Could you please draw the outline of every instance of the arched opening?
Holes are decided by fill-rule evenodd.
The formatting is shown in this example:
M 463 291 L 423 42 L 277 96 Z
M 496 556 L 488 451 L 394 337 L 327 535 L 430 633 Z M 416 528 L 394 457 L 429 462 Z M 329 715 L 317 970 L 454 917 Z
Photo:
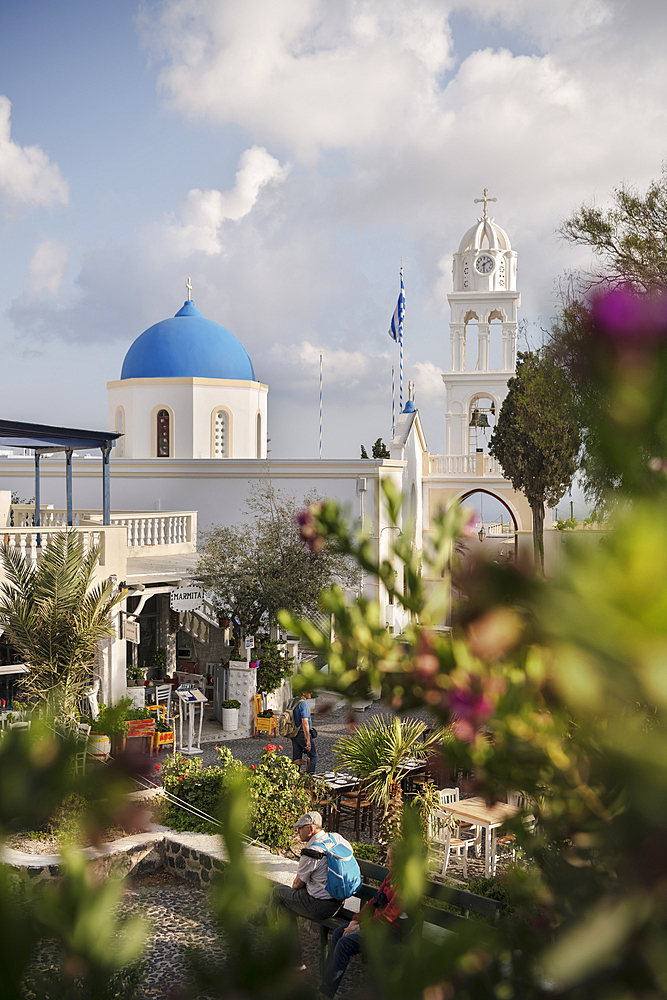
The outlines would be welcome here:
M 256 455 L 257 459 L 262 458 L 262 418 L 260 413 L 258 411 L 256 418 Z
M 465 356 L 463 370 L 468 371 L 475 371 L 479 370 L 479 337 L 478 318 L 475 313 L 469 312 L 466 316 L 464 322 L 464 350 Z
M 125 418 L 123 406 L 119 406 L 116 411 L 115 416 L 115 429 L 116 433 L 123 434 L 125 433 Z M 124 457 L 124 438 L 122 437 L 116 440 L 115 445 L 116 457 Z
M 214 412 L 213 429 L 213 457 L 219 459 L 229 457 L 229 416 L 226 410 L 219 409 Z
M 479 452 L 487 454 L 489 441 L 496 424 L 497 408 L 494 398 L 488 394 L 478 393 L 471 399 L 468 409 L 468 454 L 473 455 Z
M 476 527 L 471 538 L 466 539 L 465 546 L 469 551 L 483 554 L 492 561 L 512 563 L 516 561 L 517 541 L 517 533 L 519 529 L 519 523 L 515 513 L 502 497 L 488 490 L 477 488 L 464 493 L 458 498 L 459 502 L 474 511 Z
M 502 335 L 503 323 L 503 314 L 498 310 L 493 310 L 489 316 L 489 370 L 495 371 L 499 371 L 503 370 L 503 339 Z
M 168 410 L 164 409 L 160 409 L 157 413 L 156 418 L 156 430 L 157 434 L 156 439 L 156 453 L 157 457 L 170 457 L 170 415 Z

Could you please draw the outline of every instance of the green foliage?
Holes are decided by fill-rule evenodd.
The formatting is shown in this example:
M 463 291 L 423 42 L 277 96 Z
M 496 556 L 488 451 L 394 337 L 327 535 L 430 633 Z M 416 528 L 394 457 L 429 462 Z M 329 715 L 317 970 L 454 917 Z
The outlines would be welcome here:
M 0 623 L 7 638 L 31 669 L 21 682 L 33 704 L 41 704 L 59 727 L 74 730 L 82 696 L 91 683 L 93 662 L 99 641 L 114 635 L 111 612 L 121 599 L 120 595 L 112 597 L 113 586 L 110 579 L 99 585 L 92 585 L 100 550 L 92 546 L 85 554 L 81 534 L 70 529 L 51 536 L 38 563 L 33 564 L 16 550 L 3 547 L 0 553 L 6 579 L 0 590 Z
M 227 775 L 242 766 L 233 759 L 227 748 L 219 748 L 220 765 L 203 768 L 202 759 L 195 757 L 186 757 L 179 753 L 167 759 L 162 765 L 163 788 L 180 802 L 193 807 L 210 816 L 216 816 L 225 788 L 225 780 Z M 187 811 L 177 804 L 164 799 L 160 807 L 160 822 L 174 830 L 210 833 L 218 833 L 216 825 Z
M 214 592 L 216 610 L 221 617 L 238 617 L 246 634 L 254 634 L 276 623 L 278 610 L 283 607 L 295 615 L 310 615 L 317 613 L 319 592 L 337 578 L 347 585 L 352 579 L 352 571 L 333 545 L 323 546 L 321 551 L 311 552 L 301 544 L 296 521 L 298 506 L 294 497 L 275 489 L 269 480 L 262 480 L 254 489 L 247 503 L 249 523 L 232 527 L 217 526 L 201 534 L 198 564 L 193 572 L 195 577 Z M 311 497 L 304 500 L 306 504 L 312 501 Z
M 366 450 L 364 445 L 362 443 L 361 447 L 361 451 L 360 458 L 363 459 L 368 459 L 369 457 Z
M 489 452 L 498 459 L 507 478 L 511 480 L 513 487 L 526 495 L 532 511 L 534 544 L 536 560 L 542 569 L 544 564 L 543 527 L 545 503 L 552 508 L 560 500 L 572 482 L 580 445 L 580 432 L 575 410 L 570 382 L 548 353 L 544 351 L 519 353 L 516 374 L 508 383 L 508 390 L 489 444 Z
M 649 184 L 645 195 L 641 195 L 632 186 L 622 185 L 613 191 L 611 207 L 604 209 L 592 205 L 584 205 L 562 224 L 560 232 L 570 243 L 590 249 L 600 262 L 600 267 L 582 284 L 599 286 L 600 279 L 612 285 L 625 284 L 642 291 L 662 290 L 667 284 L 667 165 L 663 165 L 660 179 Z
M 376 459 L 387 459 L 391 458 L 389 449 L 386 446 L 381 438 L 378 438 L 372 447 L 372 456 Z
M 155 652 L 153 656 L 153 663 L 154 667 L 161 671 L 165 670 L 167 663 L 167 652 L 164 647 L 160 647 Z
M 239 701 L 235 699 L 228 699 L 221 702 L 221 707 L 224 709 L 240 709 L 241 706 Z
M 382 854 L 382 850 L 378 846 L 354 842 L 351 845 L 356 858 L 360 860 L 364 860 L 378 864 L 381 864 Z
M 290 843 L 294 832 L 293 827 L 296 820 L 310 808 L 311 800 L 305 789 L 299 769 L 286 756 L 276 753 L 277 749 L 282 749 L 279 745 L 269 744 L 261 753 L 259 763 L 250 768 L 247 782 L 252 836 L 269 847 L 281 848 Z
M 578 524 L 577 519 L 573 517 L 565 519 L 559 517 L 556 522 L 557 530 L 561 531 L 570 530 L 575 530 Z
M 286 649 L 281 648 L 278 643 L 269 639 L 261 638 L 259 653 L 259 665 L 257 669 L 257 690 L 268 694 L 278 689 L 283 680 L 291 676 L 294 668 L 294 659 L 288 655 Z

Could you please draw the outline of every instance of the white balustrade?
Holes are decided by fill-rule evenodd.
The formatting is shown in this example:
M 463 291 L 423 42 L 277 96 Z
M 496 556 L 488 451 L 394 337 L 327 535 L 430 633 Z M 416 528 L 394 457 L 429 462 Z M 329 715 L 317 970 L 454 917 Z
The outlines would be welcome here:
M 196 512 L 163 512 L 159 514 L 152 512 L 125 512 L 111 514 L 111 526 L 124 526 L 127 530 L 127 544 L 129 549 L 165 548 L 171 546 L 186 546 L 194 551 L 196 544 Z M 43 506 L 40 511 L 40 531 L 44 533 L 64 529 L 67 525 L 67 510 Z M 13 505 L 14 528 L 34 530 L 34 505 Z M 74 510 L 72 514 L 73 527 L 83 527 L 94 524 L 101 524 L 101 515 L 98 511 Z
M 37 528 L 7 528 L 4 532 L 0 531 L 0 540 L 10 550 L 17 551 L 31 563 L 36 563 L 51 537 L 59 533 L 62 529 L 58 526 L 47 527 L 41 526 Z M 88 553 L 91 547 L 101 547 L 103 540 L 103 532 L 99 530 L 78 530 L 83 542 L 84 555 Z M 41 546 L 38 543 L 38 535 Z
M 496 458 L 486 455 L 466 454 L 468 455 L 429 455 L 429 469 L 430 475 L 474 476 L 487 475 L 502 476 L 503 474 L 500 464 Z M 481 462 L 478 468 L 478 459 L 481 458 Z

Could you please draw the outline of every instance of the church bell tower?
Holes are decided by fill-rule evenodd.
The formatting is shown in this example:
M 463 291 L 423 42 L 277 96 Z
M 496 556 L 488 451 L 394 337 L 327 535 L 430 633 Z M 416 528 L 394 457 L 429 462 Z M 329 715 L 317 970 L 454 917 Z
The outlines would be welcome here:
M 483 204 L 483 214 L 464 236 L 453 260 L 453 291 L 448 297 L 451 312 L 450 333 L 450 371 L 442 376 L 447 390 L 446 427 L 446 453 L 450 456 L 467 456 L 487 451 L 489 438 L 516 366 L 516 344 L 520 295 L 516 288 L 517 270 L 517 254 L 512 249 L 508 235 L 488 214 L 489 202 L 494 202 L 485 187 L 482 198 L 474 201 Z

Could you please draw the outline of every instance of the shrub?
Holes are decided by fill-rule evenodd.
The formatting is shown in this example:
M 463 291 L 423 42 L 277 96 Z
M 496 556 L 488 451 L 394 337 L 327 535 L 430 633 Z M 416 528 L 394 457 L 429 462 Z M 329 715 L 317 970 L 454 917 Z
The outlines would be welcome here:
M 216 815 L 221 795 L 224 790 L 224 780 L 227 773 L 231 768 L 241 766 L 226 748 L 220 748 L 221 765 L 204 768 L 201 758 L 188 758 L 180 754 L 170 758 L 162 765 L 164 789 L 180 801 L 212 816 Z M 205 820 L 192 814 L 175 803 L 164 799 L 160 809 L 160 822 L 174 830 L 213 833 L 217 832 L 217 827 Z
M 248 790 L 251 814 L 252 835 L 262 843 L 270 847 L 282 848 L 290 842 L 295 821 L 311 807 L 311 800 L 304 787 L 299 769 L 285 756 L 277 754 L 276 750 L 283 748 L 274 744 L 268 744 L 260 755 L 260 763 L 250 768 Z
M 268 694 L 278 689 L 283 680 L 291 676 L 294 669 L 294 659 L 288 655 L 286 650 L 280 649 L 277 642 L 267 639 L 262 639 L 259 654 L 259 664 L 257 670 L 257 691 Z
M 381 864 L 381 860 L 384 853 L 381 848 L 375 845 L 354 842 L 351 844 L 354 854 L 357 859 L 371 862 L 377 864 Z
M 235 699 L 228 699 L 221 702 L 221 707 L 224 709 L 240 709 L 241 706 L 239 701 Z

